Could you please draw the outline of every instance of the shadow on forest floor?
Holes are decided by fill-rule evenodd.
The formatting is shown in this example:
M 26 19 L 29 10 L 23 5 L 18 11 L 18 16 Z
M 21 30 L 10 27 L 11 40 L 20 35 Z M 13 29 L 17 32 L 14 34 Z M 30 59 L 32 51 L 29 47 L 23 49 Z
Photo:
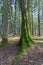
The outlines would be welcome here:
M 7 45 L 2 48 L 0 48 L 0 65 L 43 65 L 43 44 L 39 43 L 34 45 L 33 46 L 30 50 L 30 48 L 28 49 L 27 47 L 24 54 L 18 56 L 20 57 L 18 59 L 16 55 L 17 54 L 19 49 L 16 47 L 16 42 L 17 44 L 18 40 L 13 40 L 15 41 L 11 41 L 10 44 Z

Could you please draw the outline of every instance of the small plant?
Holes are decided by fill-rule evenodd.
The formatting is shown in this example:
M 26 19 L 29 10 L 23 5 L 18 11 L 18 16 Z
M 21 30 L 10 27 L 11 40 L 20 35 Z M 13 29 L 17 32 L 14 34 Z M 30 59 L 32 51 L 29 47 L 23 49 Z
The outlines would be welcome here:
M 19 55 L 16 55 L 13 60 L 13 61 L 12 65 L 22 65 L 21 61 L 20 63 Z

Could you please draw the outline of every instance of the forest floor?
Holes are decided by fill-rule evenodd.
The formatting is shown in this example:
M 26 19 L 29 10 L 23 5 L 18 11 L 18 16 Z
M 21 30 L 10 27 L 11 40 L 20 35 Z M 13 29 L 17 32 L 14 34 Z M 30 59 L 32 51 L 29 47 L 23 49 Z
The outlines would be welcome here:
M 18 46 L 17 48 L 16 45 L 16 44 L 19 40 L 19 38 L 15 38 L 14 40 L 13 38 L 13 42 L 11 39 L 10 43 L 2 48 L 0 48 L 0 65 L 43 65 L 43 43 L 39 42 L 41 41 L 40 39 L 37 44 L 37 40 L 34 42 L 36 42 L 36 44 L 31 47 L 33 48 L 26 48 L 25 52 L 23 54 L 19 55 L 19 58 L 17 58 L 17 54 L 19 50 Z M 42 41 L 42 42 L 43 42 L 43 41 Z

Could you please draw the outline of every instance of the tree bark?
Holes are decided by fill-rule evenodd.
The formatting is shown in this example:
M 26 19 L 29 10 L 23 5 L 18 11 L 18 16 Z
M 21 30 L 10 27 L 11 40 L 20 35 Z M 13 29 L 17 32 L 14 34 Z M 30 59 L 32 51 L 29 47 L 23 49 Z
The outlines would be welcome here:
M 43 21 L 43 0 L 42 2 L 42 23 Z
M 8 26 L 8 1 L 6 0 L 3 1 L 3 5 L 2 18 L 2 43 L 5 44 L 8 42 L 8 34 L 7 30 Z
M 41 35 L 40 32 L 40 0 L 38 0 L 38 35 L 40 36 Z
M 34 33 L 33 28 L 33 12 L 31 13 L 32 21 L 32 36 L 34 34 L 33 31 Z
M 15 1 L 15 6 L 14 4 L 15 9 L 15 13 L 14 22 L 14 37 L 17 33 L 16 28 L 16 0 Z
M 30 15 L 30 2 L 31 1 L 27 0 L 27 4 L 28 16 L 28 21 L 30 32 L 31 34 L 31 26 Z
M 30 42 L 34 43 L 31 38 L 30 35 L 30 33 L 28 23 L 28 12 L 26 7 L 25 6 L 25 2 L 26 4 L 25 0 L 20 0 L 20 5 L 22 18 L 22 25 L 21 32 L 21 36 L 20 40 L 18 44 L 18 47 L 19 45 L 22 51 L 24 49 L 26 45 L 27 45 L 29 48 L 31 44 L 30 43 Z

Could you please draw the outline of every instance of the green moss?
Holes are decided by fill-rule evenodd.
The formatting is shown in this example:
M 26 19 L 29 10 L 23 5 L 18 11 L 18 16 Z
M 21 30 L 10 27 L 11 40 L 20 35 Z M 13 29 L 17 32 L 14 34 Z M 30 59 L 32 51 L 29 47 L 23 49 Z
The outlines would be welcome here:
M 34 42 L 31 38 L 29 29 L 28 25 L 28 21 L 26 13 L 26 8 L 24 13 L 22 10 L 22 26 L 21 31 L 22 31 L 20 40 L 18 44 L 18 45 L 20 49 L 20 50 L 24 50 L 26 46 L 31 47 L 31 44 L 36 44 Z
M 4 45 L 8 44 L 8 39 L 3 38 L 1 43 L 0 44 L 0 48 L 6 46 Z

